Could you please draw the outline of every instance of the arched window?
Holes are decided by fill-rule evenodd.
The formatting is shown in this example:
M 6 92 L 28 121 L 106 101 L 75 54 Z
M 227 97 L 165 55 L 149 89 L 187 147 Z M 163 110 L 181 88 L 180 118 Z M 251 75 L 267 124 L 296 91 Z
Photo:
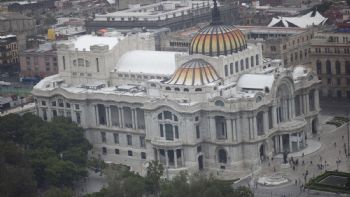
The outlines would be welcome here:
M 317 60 L 316 63 L 317 74 L 322 74 L 322 64 L 320 60 Z
M 331 65 L 331 64 L 330 60 L 327 60 L 326 63 L 326 70 L 327 74 L 332 74 Z
M 257 129 L 258 135 L 263 135 L 264 133 L 264 119 L 263 121 L 264 117 L 263 119 L 264 111 L 263 113 L 262 111 L 258 113 L 256 117 L 257 125 Z
M 225 76 L 228 76 L 228 65 L 225 65 L 224 70 L 225 68 Z
M 336 61 L 335 65 L 336 63 L 336 73 L 337 75 L 341 74 L 341 65 L 339 61 Z
M 224 102 L 220 100 L 216 100 L 218 101 L 215 101 L 215 106 L 219 106 L 222 107 L 224 106 Z
M 218 152 L 218 162 L 221 163 L 226 164 L 227 162 L 227 154 L 226 150 L 222 149 L 219 149 Z
M 254 56 L 251 56 L 251 61 L 250 59 L 251 67 L 254 67 Z
M 176 91 L 180 91 L 181 90 L 177 87 L 173 89 Z
M 217 139 L 227 139 L 227 127 L 225 118 L 222 116 L 215 116 L 215 120 L 216 130 Z
M 171 112 L 169 111 L 165 111 L 160 113 L 159 112 L 158 116 L 160 131 L 160 137 L 164 138 L 167 140 L 173 141 L 174 139 L 178 139 L 179 137 L 179 129 L 177 124 L 178 120 L 178 117 Z

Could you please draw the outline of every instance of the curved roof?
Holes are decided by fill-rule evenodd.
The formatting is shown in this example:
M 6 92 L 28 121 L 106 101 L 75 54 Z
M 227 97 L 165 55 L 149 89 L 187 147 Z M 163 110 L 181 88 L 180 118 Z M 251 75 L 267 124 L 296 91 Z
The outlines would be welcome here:
M 327 20 L 328 19 L 324 17 L 317 11 L 312 11 L 302 16 L 294 17 L 282 17 L 272 18 L 271 22 L 267 25 L 270 27 L 294 27 L 305 28 L 309 26 L 318 25 L 324 25 L 324 24 Z
M 202 29 L 192 38 L 189 50 L 190 54 L 201 54 L 210 56 L 214 56 L 227 55 L 243 50 L 247 48 L 247 42 L 243 33 L 237 28 L 233 26 L 214 24 L 207 26 Z
M 171 75 L 175 72 L 176 68 L 175 59 L 175 55 L 181 53 L 176 52 L 154 51 L 134 50 L 126 53 L 120 58 L 116 66 L 118 72 L 142 73 L 155 74 L 167 75 Z
M 271 89 L 275 79 L 274 80 L 274 75 L 256 74 L 243 74 L 239 79 L 237 83 L 237 86 L 243 89 L 262 90 L 264 90 L 265 87 L 267 87 L 270 89 Z
M 211 65 L 207 62 L 201 59 L 194 59 L 185 63 L 180 67 L 179 67 L 169 81 L 165 82 L 166 84 L 177 85 L 182 85 L 197 86 L 209 84 L 216 81 L 220 80 L 220 78 L 217 73 L 213 66 Z

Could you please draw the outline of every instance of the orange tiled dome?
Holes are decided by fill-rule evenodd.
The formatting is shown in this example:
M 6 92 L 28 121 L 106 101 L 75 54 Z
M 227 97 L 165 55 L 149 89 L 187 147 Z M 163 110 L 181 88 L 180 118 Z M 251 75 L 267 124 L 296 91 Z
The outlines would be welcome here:
M 220 80 L 220 78 L 217 73 L 213 66 L 211 65 L 207 62 L 201 59 L 194 59 L 185 63 L 178 68 L 175 73 L 169 81 L 168 81 L 164 83 L 175 85 L 192 85 L 190 86 L 204 85 Z
M 247 48 L 247 42 L 243 33 L 237 28 L 233 26 L 221 25 L 217 24 L 207 26 L 202 29 L 192 38 L 189 50 L 190 54 L 201 54 L 205 55 L 212 56 L 228 55 L 240 51 L 238 50 L 243 50 Z

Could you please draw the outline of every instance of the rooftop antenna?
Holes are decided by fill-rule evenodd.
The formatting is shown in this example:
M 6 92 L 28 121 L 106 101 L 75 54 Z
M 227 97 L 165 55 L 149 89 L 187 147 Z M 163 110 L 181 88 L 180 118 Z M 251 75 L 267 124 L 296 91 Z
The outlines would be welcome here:
M 211 25 L 219 25 L 221 24 L 220 13 L 220 12 L 217 6 L 217 0 L 213 0 L 214 4 L 214 7 L 212 11 L 212 21 Z

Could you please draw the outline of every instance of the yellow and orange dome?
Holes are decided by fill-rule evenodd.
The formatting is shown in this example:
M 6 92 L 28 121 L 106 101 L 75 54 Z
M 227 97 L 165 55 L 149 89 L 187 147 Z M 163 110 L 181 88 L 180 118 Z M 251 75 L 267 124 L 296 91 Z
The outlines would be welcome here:
M 167 83 L 165 84 L 178 85 L 183 85 L 196 86 L 205 85 L 216 81 L 221 79 L 218 75 L 214 67 L 207 62 L 201 59 L 192 59 L 179 67 L 171 78 L 171 79 L 164 83 Z
M 211 25 L 207 26 L 202 29 L 192 38 L 189 50 L 190 54 L 201 54 L 209 56 L 214 56 L 227 55 L 243 50 L 247 48 L 247 42 L 243 33 L 237 28 L 233 26 L 214 24 L 216 25 Z

